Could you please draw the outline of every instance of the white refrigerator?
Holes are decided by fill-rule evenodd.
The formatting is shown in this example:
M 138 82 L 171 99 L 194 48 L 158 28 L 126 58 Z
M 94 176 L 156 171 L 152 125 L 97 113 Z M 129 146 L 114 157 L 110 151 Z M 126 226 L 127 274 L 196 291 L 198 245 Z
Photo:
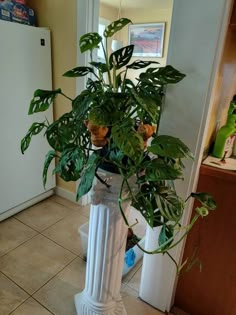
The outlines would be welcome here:
M 20 141 L 25 135 L 31 125 L 35 121 L 40 122 L 44 121 L 46 116 L 49 121 L 52 121 L 52 107 L 48 112 L 39 113 L 29 116 L 28 112 L 30 101 L 36 89 L 52 89 L 50 31 L 46 29 L 33 27 L 0 20 L 0 221 L 51 195 L 55 186 L 55 177 L 49 174 L 46 190 L 44 188 L 42 182 L 42 175 L 44 158 L 50 148 L 42 134 L 33 137 L 29 149 L 22 155 L 20 149 Z

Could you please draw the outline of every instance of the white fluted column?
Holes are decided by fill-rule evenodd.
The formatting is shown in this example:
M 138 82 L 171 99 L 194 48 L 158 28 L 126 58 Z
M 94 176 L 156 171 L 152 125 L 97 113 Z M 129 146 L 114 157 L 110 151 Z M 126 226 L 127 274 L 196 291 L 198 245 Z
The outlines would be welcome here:
M 91 206 L 88 243 L 86 275 L 85 289 L 79 294 L 75 295 L 75 302 L 77 315 L 127 315 L 120 294 L 126 242 L 127 234 L 127 228 L 121 215 L 118 206 L 118 202 L 119 190 L 122 180 L 120 175 L 108 173 L 107 182 L 112 186 L 109 188 L 99 182 L 94 185 L 91 194 L 92 203 Z M 127 203 L 123 208 L 126 215 L 128 216 L 129 206 Z

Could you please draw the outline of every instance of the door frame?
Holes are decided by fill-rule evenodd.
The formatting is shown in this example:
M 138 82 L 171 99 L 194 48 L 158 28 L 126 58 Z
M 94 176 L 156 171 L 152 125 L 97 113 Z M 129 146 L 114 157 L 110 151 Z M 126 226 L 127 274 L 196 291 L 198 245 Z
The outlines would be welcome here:
M 172 21 L 176 26 L 171 28 L 169 50 L 167 60 L 167 64 L 174 64 L 178 69 L 178 64 L 182 65 L 185 61 L 185 57 L 179 54 L 178 45 L 174 45 L 174 41 L 182 40 L 180 31 L 183 26 L 183 21 L 193 14 L 194 10 L 194 4 L 201 8 L 202 12 L 206 9 L 210 10 L 212 6 L 217 12 L 219 19 L 216 28 L 217 39 L 215 37 L 215 53 L 212 57 L 211 69 L 207 74 L 209 79 L 206 87 L 204 99 L 200 98 L 201 106 L 202 109 L 198 123 L 196 142 L 193 144 L 187 141 L 195 156 L 195 163 L 188 163 L 186 169 L 187 179 L 184 184 L 176 189 L 184 196 L 195 190 L 197 183 L 199 170 L 203 153 L 207 128 L 209 124 L 212 105 L 211 99 L 215 78 L 216 72 L 219 66 L 227 25 L 232 7 L 231 1 L 225 0 L 218 0 L 219 7 L 215 8 L 214 5 L 215 0 L 199 0 L 198 3 L 194 0 L 179 0 L 178 3 L 174 0 L 174 6 L 172 16 Z M 142 299 L 151 305 L 163 311 L 169 311 L 173 303 L 177 281 L 175 266 L 167 261 L 167 257 L 159 255 L 146 255 L 145 253 L 139 294 Z M 97 30 L 99 11 L 99 0 L 78 0 L 78 4 L 77 23 L 78 37 L 87 32 Z M 166 99 L 166 108 L 162 119 L 164 127 L 163 131 L 169 127 L 170 131 L 165 133 L 171 133 L 177 137 L 180 133 L 180 138 L 183 139 L 182 134 L 186 135 L 186 130 L 174 130 L 170 123 L 174 113 L 168 108 L 175 104 L 176 100 L 181 102 L 184 99 L 182 93 L 188 89 L 188 94 L 192 94 L 187 83 L 182 83 L 187 85 L 182 89 L 177 87 L 168 92 Z M 172 253 L 177 262 L 181 262 L 185 244 L 183 241 Z M 189 203 L 183 219 L 183 225 L 187 225 L 191 217 L 192 207 L 193 203 Z M 146 238 L 146 242 L 150 244 L 159 236 L 154 232 L 147 230 Z M 81 55 L 78 48 L 77 59 L 79 65 L 86 65 L 88 58 L 85 54 Z M 86 78 L 82 81 L 77 81 L 76 89 L 79 93 L 84 87 Z M 184 11 L 182 17 L 179 13 L 180 7 L 188 4 L 189 15 Z M 185 31 L 189 33 L 194 30 L 194 25 L 189 25 L 185 24 Z M 191 45 L 191 35 L 182 45 L 183 52 L 185 46 Z M 82 204 L 87 204 L 89 200 L 87 196 L 82 199 Z M 157 287 L 153 286 L 157 278 L 159 282 Z M 173 128 L 179 128 L 178 121 L 177 121 Z M 196 88 L 193 85 L 192 89 Z
M 99 7 L 99 0 L 77 0 L 77 40 L 84 34 L 90 32 L 98 32 Z M 80 66 L 87 66 L 89 61 L 89 54 L 80 52 L 79 46 L 77 43 L 77 64 Z M 76 79 L 76 95 L 80 94 L 82 90 L 84 90 L 86 86 L 86 83 L 88 76 L 84 76 Z M 82 206 L 86 205 L 90 203 L 90 197 L 89 193 L 80 199 L 80 203 Z M 78 188 L 79 181 L 76 181 L 76 192 Z

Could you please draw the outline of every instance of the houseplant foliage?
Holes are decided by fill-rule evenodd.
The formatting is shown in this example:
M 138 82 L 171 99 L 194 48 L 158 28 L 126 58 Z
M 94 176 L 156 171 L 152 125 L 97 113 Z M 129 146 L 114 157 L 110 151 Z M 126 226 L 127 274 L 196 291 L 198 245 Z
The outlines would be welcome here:
M 167 85 L 176 84 L 186 76 L 171 66 L 159 67 L 158 62 L 138 60 L 131 62 L 134 46 L 128 45 L 108 55 L 107 40 L 132 21 L 123 17 L 108 26 L 104 31 L 105 45 L 99 33 L 89 33 L 82 36 L 79 42 L 81 53 L 89 52 L 91 57 L 90 66 L 80 66 L 66 72 L 64 76 L 74 78 L 88 75 L 86 88 L 77 96 L 73 100 L 58 89 L 52 91 L 36 90 L 29 109 L 29 115 L 47 110 L 55 98 L 63 96 L 71 100 L 71 110 L 52 123 L 46 121 L 33 123 L 26 135 L 21 142 L 21 150 L 23 154 L 30 144 L 32 136 L 43 132 L 52 149 L 48 153 L 45 159 L 43 174 L 43 182 L 45 186 L 49 165 L 53 159 L 57 158 L 57 164 L 53 172 L 59 175 L 64 181 L 76 181 L 80 179 L 77 194 L 77 200 L 87 193 L 91 188 L 95 176 L 102 180 L 97 173 L 99 167 L 107 167 L 120 174 L 123 178 L 118 201 L 121 213 L 127 225 L 129 224 L 122 209 L 122 198 L 124 189 L 129 190 L 129 198 L 133 206 L 140 212 L 151 227 L 160 226 L 159 247 L 150 253 L 165 253 L 181 241 L 189 231 L 198 218 L 207 215 L 209 210 L 215 209 L 215 202 L 208 193 L 192 193 L 186 201 L 177 195 L 174 186 L 174 180 L 183 178 L 183 167 L 182 159 L 193 157 L 188 148 L 181 140 L 171 136 L 157 134 L 162 111 L 162 105 Z M 196 198 L 200 203 L 190 224 L 184 228 L 180 226 L 186 202 L 190 197 Z M 93 51 L 101 45 L 104 52 L 105 63 L 94 61 L 92 57 Z M 128 72 L 143 69 L 134 82 L 128 78 Z M 136 182 L 135 186 L 130 187 L 130 179 L 135 177 Z M 147 139 L 152 135 L 152 141 L 147 146 Z

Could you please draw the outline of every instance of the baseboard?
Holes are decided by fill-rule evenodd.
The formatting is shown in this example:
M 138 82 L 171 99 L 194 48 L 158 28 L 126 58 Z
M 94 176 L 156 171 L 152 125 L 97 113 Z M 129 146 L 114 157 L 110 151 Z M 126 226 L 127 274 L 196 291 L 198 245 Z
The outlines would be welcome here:
M 66 199 L 78 204 L 82 206 L 84 206 L 90 203 L 90 199 L 89 194 L 88 194 L 84 196 L 77 202 L 76 201 L 76 193 L 74 192 L 69 191 L 57 186 L 56 186 L 55 190 L 55 194 Z
M 17 213 L 43 200 L 54 194 L 54 189 L 52 189 L 35 197 L 15 207 L 8 210 L 0 215 L 0 221 L 4 220 L 11 216 L 15 215 Z

